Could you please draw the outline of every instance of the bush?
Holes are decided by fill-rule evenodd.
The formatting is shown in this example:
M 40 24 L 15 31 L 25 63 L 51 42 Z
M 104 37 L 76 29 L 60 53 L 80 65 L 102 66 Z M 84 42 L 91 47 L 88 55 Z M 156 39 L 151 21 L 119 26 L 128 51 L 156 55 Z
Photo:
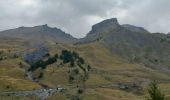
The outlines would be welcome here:
M 54 57 L 49 57 L 47 61 L 46 60 L 46 65 L 52 64 L 56 62 L 58 60 Z
M 76 68 L 74 71 L 74 72 L 76 75 L 79 74 L 79 69 Z
M 64 60 L 63 61 L 63 63 L 75 62 L 77 59 L 79 63 L 84 64 L 84 59 L 78 56 L 80 55 L 74 51 L 73 52 L 66 50 L 62 50 L 62 54 L 60 55 L 60 59 Z
M 42 78 L 43 78 L 44 74 L 43 76 L 43 72 L 41 72 L 38 77 L 39 79 Z
M 44 61 L 42 59 L 37 61 L 38 62 L 36 62 L 32 64 L 31 63 L 31 68 L 27 71 L 33 71 L 39 68 L 45 69 L 47 65 L 52 64 L 56 62 L 57 62 L 57 57 L 59 56 L 55 55 L 54 57 L 49 57 L 48 60 Z
M 83 93 L 83 89 L 79 89 L 78 92 L 78 94 L 82 94 Z
M 62 54 L 60 55 L 60 59 L 64 60 L 63 61 L 63 63 L 67 63 L 75 61 L 74 60 L 73 56 L 71 52 L 66 50 L 62 50 Z
M 79 57 L 78 61 L 80 64 L 84 64 L 85 63 L 83 58 Z
M 69 80 L 71 83 L 74 79 L 74 77 L 73 76 L 69 76 Z
M 49 57 L 50 55 L 48 52 L 45 56 L 45 57 Z
M 89 64 L 87 67 L 88 71 L 90 71 L 91 67 Z
M 166 96 L 162 93 L 161 92 L 157 85 L 156 81 L 154 81 L 150 83 L 149 86 L 148 90 L 149 96 L 148 98 L 147 96 L 147 100 L 166 100 L 165 97 Z
M 70 67 L 74 67 L 75 65 L 76 64 L 72 61 L 71 63 L 70 61 Z
M 18 58 L 19 56 L 18 57 L 15 53 L 13 56 L 13 58 Z
M 58 58 L 58 54 L 55 54 L 54 56 L 57 60 Z
M 9 89 L 11 87 L 8 85 L 7 84 L 6 89 Z
M 0 57 L 0 61 L 3 60 L 3 57 Z
M 20 69 L 21 68 L 25 67 L 24 66 L 22 62 L 19 62 Z

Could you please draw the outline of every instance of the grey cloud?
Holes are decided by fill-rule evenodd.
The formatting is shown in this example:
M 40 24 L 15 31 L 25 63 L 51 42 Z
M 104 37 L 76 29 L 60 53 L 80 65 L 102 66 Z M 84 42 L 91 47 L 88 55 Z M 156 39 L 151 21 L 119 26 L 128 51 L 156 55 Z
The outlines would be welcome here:
M 159 31 L 160 32 L 169 32 L 170 20 L 170 13 L 169 15 L 170 5 L 169 7 L 170 1 L 168 0 L 1 0 L 0 3 L 0 10 L 1 8 L 0 17 L 0 30 L 1 30 L 22 26 L 33 26 L 43 24 L 49 24 L 49 26 L 58 27 L 69 33 L 70 33 L 74 36 L 78 37 L 82 37 L 86 35 L 91 28 L 91 26 L 99 21 L 106 19 L 106 18 L 117 17 L 121 24 L 125 24 L 126 23 L 144 27 L 150 31 L 153 32 Z

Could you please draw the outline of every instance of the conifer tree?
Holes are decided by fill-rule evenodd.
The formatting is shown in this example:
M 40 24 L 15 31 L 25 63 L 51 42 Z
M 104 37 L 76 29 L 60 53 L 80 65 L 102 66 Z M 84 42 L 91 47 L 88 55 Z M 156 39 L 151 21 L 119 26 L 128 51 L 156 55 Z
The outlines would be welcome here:
M 162 93 L 157 84 L 156 81 L 154 81 L 150 83 L 149 86 L 148 90 L 149 96 L 148 98 L 147 96 L 147 100 L 166 100 L 165 97 L 166 96 Z

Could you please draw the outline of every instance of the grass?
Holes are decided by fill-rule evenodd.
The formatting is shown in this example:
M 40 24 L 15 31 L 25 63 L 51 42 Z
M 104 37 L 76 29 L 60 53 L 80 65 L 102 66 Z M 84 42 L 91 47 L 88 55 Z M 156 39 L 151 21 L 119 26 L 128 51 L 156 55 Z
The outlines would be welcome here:
M 115 54 L 113 54 L 106 49 L 102 44 L 103 43 L 97 43 L 93 42 L 95 43 L 83 44 L 74 46 L 66 45 L 62 46 L 64 45 L 51 46 L 51 50 L 54 52 L 55 51 L 59 51 L 57 48 L 63 49 L 61 48 L 72 50 L 79 52 L 80 56 L 82 56 L 92 67 L 94 71 L 90 72 L 90 76 L 88 80 L 86 82 L 86 90 L 90 93 L 85 93 L 84 98 L 84 100 L 133 100 L 143 100 L 144 97 L 146 93 L 142 96 L 139 96 L 131 92 L 128 92 L 113 88 L 102 89 L 98 87 L 104 84 L 112 84 L 120 82 L 124 83 L 128 82 L 129 83 L 139 83 L 145 89 L 150 81 L 152 80 L 156 80 L 161 81 L 170 80 L 170 79 L 169 75 L 161 72 L 157 70 L 154 70 L 150 68 L 146 67 L 141 64 L 137 64 L 131 63 L 127 60 L 120 57 Z M 169 95 L 170 91 L 169 93 L 170 88 L 167 88 L 167 93 L 165 94 Z M 170 81 L 169 83 L 168 81 L 167 86 L 170 85 Z
M 36 96 L 26 97 L 21 97 L 11 96 L 13 95 L 5 96 L 6 95 L 2 96 L 1 95 L 0 100 L 39 100 Z
M 78 50 L 81 55 L 88 60 L 89 64 L 94 68 L 95 68 L 96 72 L 91 72 L 89 80 L 86 83 L 87 91 L 88 89 L 92 90 L 92 93 L 85 96 L 85 100 L 96 100 L 94 99 L 103 100 L 143 100 L 144 97 L 143 96 L 139 96 L 130 92 L 123 91 L 111 89 L 107 89 L 106 91 L 103 89 L 96 90 L 96 87 L 94 88 L 91 86 L 99 86 L 102 84 L 116 83 L 118 82 L 127 83 L 125 82 L 135 83 L 139 83 L 143 86 L 144 90 L 146 88 L 148 83 L 152 80 L 157 80 L 162 82 L 166 80 L 170 80 L 170 79 L 169 75 L 161 72 L 157 70 L 154 70 L 144 66 L 141 64 L 137 64 L 131 63 L 128 61 L 116 55 L 112 54 L 105 48 L 100 44 L 102 43 L 92 43 L 90 44 L 79 45 L 74 49 L 77 50 Z M 168 96 L 170 92 L 170 87 L 166 88 L 167 93 L 165 94 Z M 165 86 L 170 86 L 170 81 L 168 81 Z M 120 96 L 122 98 L 117 98 Z M 108 94 L 111 93 L 112 95 Z M 109 91 L 108 93 L 106 92 Z
M 25 79 L 25 71 L 21 68 L 20 68 L 18 64 L 20 64 L 18 63 L 22 61 L 19 59 L 7 59 L 9 60 L 4 60 L 0 62 L 0 84 L 1 82 L 0 89 L 2 91 L 8 91 L 23 90 L 31 90 L 37 88 L 41 87 L 37 84 L 29 80 Z M 5 87 L 9 86 L 9 89 L 8 89 Z
M 44 76 L 42 80 L 40 80 L 40 83 L 43 83 L 53 87 L 57 87 L 59 85 L 63 86 L 64 85 L 68 85 L 69 84 L 68 81 L 68 72 L 67 74 L 68 68 L 65 67 L 61 68 L 58 67 L 54 65 L 51 66 L 48 66 L 46 70 L 44 72 Z
M 133 100 L 144 100 L 142 99 L 143 97 L 141 96 L 137 96 L 131 93 L 126 92 L 116 89 L 111 89 L 105 88 L 107 89 L 101 88 L 98 88 L 94 89 L 88 89 L 85 94 L 84 97 L 84 99 L 82 100 L 132 100 L 133 97 Z
M 83 96 L 83 100 L 143 100 L 143 99 L 146 94 L 146 90 L 144 95 L 137 95 L 131 92 L 124 91 L 117 88 L 101 88 L 100 86 L 104 84 L 112 84 L 120 82 L 124 83 L 128 82 L 133 83 L 139 83 L 144 87 L 142 88 L 146 89 L 148 83 L 152 80 L 156 80 L 161 81 L 159 85 L 163 92 L 165 92 L 166 96 L 170 98 L 170 78 L 168 74 L 163 73 L 158 70 L 154 70 L 150 68 L 146 67 L 141 64 L 137 64 L 131 63 L 125 59 L 110 52 L 101 44 L 103 43 L 97 43 L 93 43 L 77 45 L 73 46 L 74 45 L 65 45 L 61 44 L 53 45 L 49 45 L 50 54 L 53 55 L 57 53 L 60 54 L 61 50 L 64 49 L 74 50 L 78 52 L 80 55 L 82 57 L 90 64 L 93 69 L 94 70 L 90 72 L 90 76 L 88 80 L 86 81 L 85 86 L 86 90 Z M 20 68 L 19 63 L 23 61 L 20 59 L 9 59 L 1 61 L 0 62 L 0 91 L 4 91 L 25 90 L 29 90 L 41 87 L 36 83 L 32 82 L 28 80 L 24 77 L 25 73 L 25 72 L 24 68 Z M 44 70 L 44 76 L 40 81 L 40 83 L 46 84 L 52 87 L 57 87 L 58 85 L 65 86 L 67 89 L 69 84 L 68 79 L 68 68 L 64 66 L 58 68 L 56 64 L 52 64 L 47 67 L 48 68 Z M 56 93 L 56 94 L 49 98 L 47 99 L 52 100 L 56 100 L 56 98 L 60 100 L 67 100 L 68 98 L 64 95 Z M 21 50 L 22 47 L 16 46 L 15 45 L 16 49 Z M 6 99 L 3 100 L 10 100 L 9 97 L 2 97 Z M 5 88 L 9 84 L 10 88 L 10 89 Z M 72 93 L 72 90 L 68 91 Z M 15 100 L 19 100 L 21 99 L 17 99 Z M 27 100 L 27 97 L 26 99 L 23 100 Z M 29 97 L 28 100 L 30 99 Z
M 48 98 L 48 100 L 68 100 L 68 98 L 64 95 L 60 93 L 55 93 L 54 95 Z

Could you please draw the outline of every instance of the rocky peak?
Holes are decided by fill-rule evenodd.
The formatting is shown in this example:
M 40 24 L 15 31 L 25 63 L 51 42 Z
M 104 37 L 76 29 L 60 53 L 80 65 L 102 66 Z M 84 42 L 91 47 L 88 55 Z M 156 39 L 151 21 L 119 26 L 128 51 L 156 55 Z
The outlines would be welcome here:
M 110 18 L 112 19 L 107 19 L 92 26 L 92 30 L 87 34 L 87 36 L 81 39 L 80 38 L 80 43 L 83 43 L 84 41 L 84 43 L 93 41 L 102 39 L 103 36 L 107 34 L 104 33 L 108 33 L 110 31 L 117 30 L 121 28 L 121 24 L 120 26 L 116 18 Z
M 50 27 L 46 24 L 42 25 L 41 25 L 33 27 L 34 28 L 36 28 L 40 30 L 45 31 L 51 29 L 51 27 Z
M 110 18 L 112 19 L 108 19 L 96 24 L 92 26 L 92 31 L 90 33 L 102 32 L 106 30 L 114 29 L 120 27 L 120 26 L 116 18 Z
M 39 32 L 52 33 L 57 33 L 60 34 L 58 33 L 65 34 L 65 32 L 60 29 L 55 27 L 51 27 L 46 24 L 43 24 L 45 25 L 41 25 L 32 27 L 29 27 L 33 29 L 31 30 L 35 30 Z
M 49 27 L 48 24 L 43 24 L 45 25 L 40 25 L 34 27 L 41 27 L 45 28 Z

